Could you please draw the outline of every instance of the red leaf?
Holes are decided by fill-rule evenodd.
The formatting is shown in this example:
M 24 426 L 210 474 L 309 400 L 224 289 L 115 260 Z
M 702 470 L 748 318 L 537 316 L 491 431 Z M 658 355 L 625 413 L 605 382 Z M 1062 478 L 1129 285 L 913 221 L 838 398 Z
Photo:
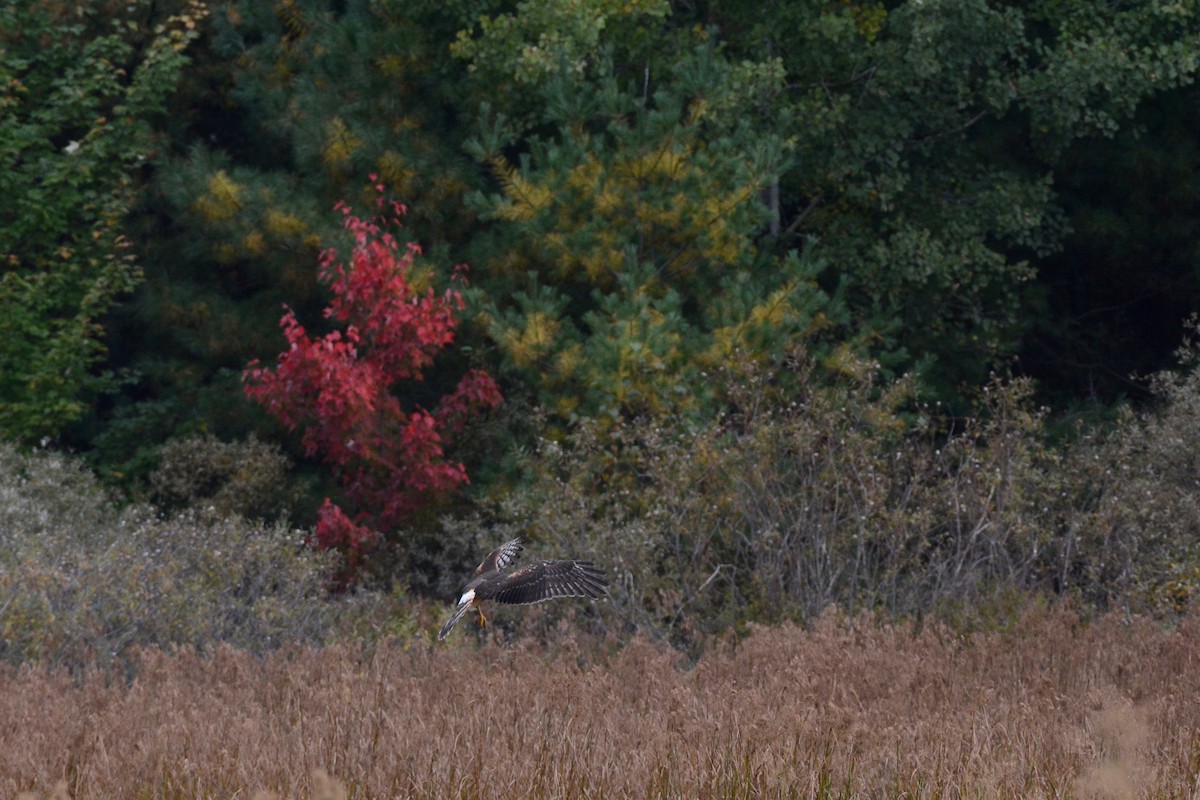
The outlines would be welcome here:
M 331 247 L 318 257 L 318 274 L 334 295 L 323 315 L 339 326 L 322 338 L 313 341 L 289 307 L 279 322 L 289 348 L 279 355 L 273 368 L 252 360 L 242 374 L 246 394 L 290 429 L 301 429 L 306 452 L 327 462 L 342 482 L 354 520 L 326 499 L 314 537 L 318 546 L 343 550 L 348 564 L 358 565 L 383 531 L 394 529 L 422 508 L 469 482 L 463 464 L 445 460 L 446 438 L 461 430 L 471 416 L 501 403 L 500 389 L 487 373 L 474 370 L 463 377 L 455 390 L 441 399 L 434 414 L 418 409 L 406 412 L 389 389 L 405 381 L 419 381 L 438 353 L 452 342 L 464 301 L 457 289 L 448 289 L 439 297 L 431 288 L 417 295 L 407 277 L 421 248 L 410 241 L 402 250 L 383 224 L 399 221 L 358 218 L 344 201 L 333 207 L 342 213 L 344 226 L 354 243 L 348 260 Z M 381 206 L 385 187 L 372 175 Z M 397 217 L 407 210 L 394 200 L 391 206 Z M 454 267 L 455 277 L 465 274 L 465 264 Z

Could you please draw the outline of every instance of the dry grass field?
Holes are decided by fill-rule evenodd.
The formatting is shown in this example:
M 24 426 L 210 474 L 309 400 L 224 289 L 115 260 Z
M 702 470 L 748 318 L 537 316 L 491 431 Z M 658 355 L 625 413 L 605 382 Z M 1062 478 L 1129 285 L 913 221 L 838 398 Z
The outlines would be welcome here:
M 470 633 L 451 640 L 449 647 L 383 645 L 367 656 L 348 648 L 296 650 L 260 658 L 224 648 L 211 655 L 145 653 L 132 683 L 97 674 L 80 681 L 31 668 L 7 669 L 0 677 L 0 798 L 450 798 L 677 798 L 820 797 L 908 798 L 1200 798 L 1200 619 L 1191 618 L 1167 632 L 1148 621 L 1111 616 L 1086 625 L 1069 612 L 1030 611 L 1008 632 L 963 637 L 929 627 L 921 631 L 825 616 L 808 631 L 788 626 L 756 630 L 746 639 L 716 648 L 686 669 L 670 651 L 640 640 L 600 657 L 569 642 L 550 651 L 527 645 L 477 647 Z

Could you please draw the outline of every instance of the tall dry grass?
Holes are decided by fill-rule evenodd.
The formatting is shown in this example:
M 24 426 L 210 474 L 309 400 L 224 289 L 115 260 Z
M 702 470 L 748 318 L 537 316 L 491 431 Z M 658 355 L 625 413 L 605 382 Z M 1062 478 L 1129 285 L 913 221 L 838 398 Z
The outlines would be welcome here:
M 528 646 L 473 648 L 465 635 L 447 647 L 381 645 L 369 657 L 343 647 L 276 652 L 261 658 L 223 647 L 210 658 L 146 651 L 132 685 L 96 673 L 80 682 L 31 667 L 9 668 L 0 678 L 0 794 L 89 798 L 872 797 L 1085 798 L 1200 797 L 1200 619 L 1192 617 L 1167 633 L 1147 621 L 1110 616 L 1087 625 L 1068 612 L 1034 610 L 1010 631 L 964 638 L 930 627 L 920 631 L 824 615 L 809 631 L 789 626 L 756 629 L 744 640 L 714 648 L 689 669 L 679 669 L 676 653 L 640 640 L 602 657 L 567 644 L 551 653 Z

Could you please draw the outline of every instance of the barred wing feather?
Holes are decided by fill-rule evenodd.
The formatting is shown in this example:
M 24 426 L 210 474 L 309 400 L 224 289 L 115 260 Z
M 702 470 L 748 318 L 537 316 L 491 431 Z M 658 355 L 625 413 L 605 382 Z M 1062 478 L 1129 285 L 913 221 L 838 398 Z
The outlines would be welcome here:
M 503 569 L 516 560 L 523 548 L 524 537 L 518 537 L 502 545 L 489 553 L 476 569 L 474 575 L 478 576 Z
M 536 603 L 559 597 L 580 597 L 599 598 L 605 594 L 608 583 L 605 573 L 589 561 L 567 560 L 556 560 L 533 563 L 507 574 L 498 574 L 493 578 L 487 579 L 476 588 L 477 597 L 507 604 L 525 604 Z

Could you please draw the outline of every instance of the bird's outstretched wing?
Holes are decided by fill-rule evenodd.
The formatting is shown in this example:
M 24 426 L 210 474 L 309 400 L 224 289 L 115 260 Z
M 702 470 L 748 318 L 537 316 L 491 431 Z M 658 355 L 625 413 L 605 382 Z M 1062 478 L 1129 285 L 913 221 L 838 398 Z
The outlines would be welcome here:
M 484 580 L 475 590 L 477 598 L 509 604 L 524 604 L 535 603 L 559 597 L 577 596 L 595 598 L 603 596 L 608 585 L 607 575 L 590 561 L 568 560 L 548 560 L 530 564 L 507 574 L 497 574 Z
M 477 576 L 490 572 L 501 570 L 516 560 L 523 548 L 524 537 L 518 537 L 502 545 L 489 553 L 476 569 L 473 575 Z
M 439 631 L 437 639 L 444 639 L 457 622 L 473 608 L 479 610 L 481 626 L 486 624 L 483 614 L 483 603 L 488 600 L 510 604 L 525 604 L 536 603 L 555 598 L 576 596 L 598 598 L 606 594 L 608 584 L 607 575 L 590 561 L 572 560 L 543 560 L 507 573 L 501 572 L 517 558 L 522 549 L 523 537 L 517 537 L 491 552 L 476 569 L 474 579 L 468 583 L 452 616 Z

